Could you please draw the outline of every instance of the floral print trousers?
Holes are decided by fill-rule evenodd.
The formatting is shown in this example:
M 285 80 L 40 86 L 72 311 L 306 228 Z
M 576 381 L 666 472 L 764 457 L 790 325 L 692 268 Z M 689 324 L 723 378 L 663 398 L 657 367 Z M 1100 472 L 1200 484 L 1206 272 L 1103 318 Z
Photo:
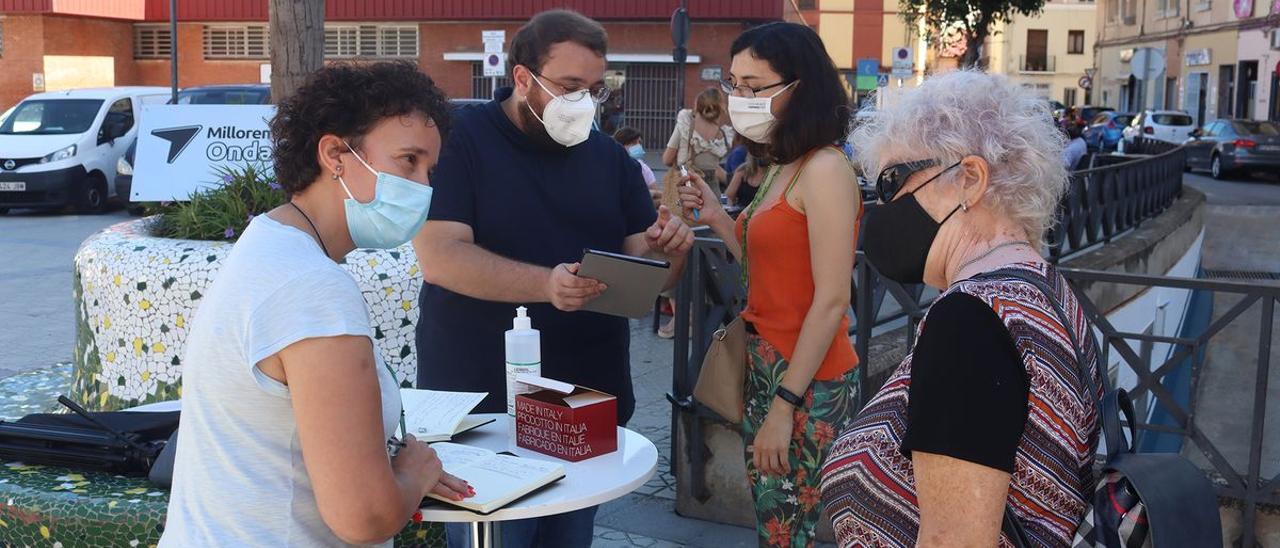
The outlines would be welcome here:
M 789 455 L 791 474 L 784 476 L 764 476 L 755 468 L 750 448 L 768 413 L 775 391 L 789 365 L 776 348 L 758 335 L 749 334 L 747 345 L 749 365 L 745 386 L 743 433 L 747 449 L 745 455 L 748 476 L 755 504 L 759 545 L 771 547 L 806 548 L 813 546 L 816 526 L 822 515 L 819 471 L 835 438 L 855 417 L 860 386 L 856 367 L 838 379 L 826 381 L 815 380 L 804 395 L 805 407 L 795 409 L 791 448 Z

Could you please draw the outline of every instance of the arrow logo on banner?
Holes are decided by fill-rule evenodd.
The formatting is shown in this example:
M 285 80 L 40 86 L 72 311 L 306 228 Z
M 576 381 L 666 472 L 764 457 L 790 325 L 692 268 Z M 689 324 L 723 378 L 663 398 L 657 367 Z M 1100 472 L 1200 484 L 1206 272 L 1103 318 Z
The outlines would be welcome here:
M 172 164 L 188 145 L 191 143 L 203 127 L 200 125 L 199 125 L 152 130 L 152 135 L 160 138 L 169 141 L 170 146 L 167 158 L 167 163 Z

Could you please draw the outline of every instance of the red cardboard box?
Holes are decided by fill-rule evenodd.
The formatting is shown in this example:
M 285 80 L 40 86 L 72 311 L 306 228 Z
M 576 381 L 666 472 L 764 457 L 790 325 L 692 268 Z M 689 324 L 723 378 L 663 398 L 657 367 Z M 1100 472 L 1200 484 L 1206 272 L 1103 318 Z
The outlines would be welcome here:
M 617 400 L 615 396 L 591 389 L 540 377 L 521 376 L 517 381 L 540 389 L 535 392 L 517 395 L 515 400 L 516 412 L 516 446 L 573 462 L 577 462 L 617 451 Z

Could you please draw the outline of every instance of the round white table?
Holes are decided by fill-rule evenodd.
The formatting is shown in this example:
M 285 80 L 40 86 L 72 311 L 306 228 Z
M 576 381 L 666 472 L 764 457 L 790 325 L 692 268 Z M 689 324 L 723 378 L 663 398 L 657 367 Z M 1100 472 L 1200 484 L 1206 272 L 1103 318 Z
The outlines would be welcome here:
M 484 418 L 496 418 L 494 422 L 457 437 L 454 442 L 501 452 L 508 452 L 521 457 L 560 463 L 565 467 L 565 477 L 559 481 L 488 515 L 484 515 L 438 503 L 422 508 L 423 521 L 471 524 L 472 546 L 476 548 L 490 548 L 500 543 L 500 522 L 505 521 L 541 517 L 569 512 L 598 505 L 624 496 L 647 482 L 656 472 L 658 457 L 656 445 L 643 436 L 622 426 L 617 429 L 618 451 L 575 463 L 516 447 L 510 433 L 514 418 L 504 414 L 480 414 Z

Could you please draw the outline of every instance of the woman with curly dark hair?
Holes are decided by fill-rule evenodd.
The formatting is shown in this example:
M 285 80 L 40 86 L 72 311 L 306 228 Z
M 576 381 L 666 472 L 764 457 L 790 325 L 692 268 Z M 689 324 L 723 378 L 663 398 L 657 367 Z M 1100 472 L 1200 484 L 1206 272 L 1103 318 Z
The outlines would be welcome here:
M 413 63 L 330 66 L 314 73 L 303 87 L 281 103 L 271 124 L 276 178 L 288 195 L 287 203 L 254 219 L 234 247 L 193 320 L 185 357 L 183 408 L 168 519 L 160 546 L 339 546 L 385 542 L 406 525 L 428 492 L 459 499 L 472 495 L 470 485 L 445 473 L 432 449 L 403 432 L 402 409 L 396 380 L 373 349 L 368 311 L 358 285 L 337 263 L 356 247 L 391 248 L 407 242 L 425 222 L 432 192 L 427 183 L 449 123 L 447 98 Z

